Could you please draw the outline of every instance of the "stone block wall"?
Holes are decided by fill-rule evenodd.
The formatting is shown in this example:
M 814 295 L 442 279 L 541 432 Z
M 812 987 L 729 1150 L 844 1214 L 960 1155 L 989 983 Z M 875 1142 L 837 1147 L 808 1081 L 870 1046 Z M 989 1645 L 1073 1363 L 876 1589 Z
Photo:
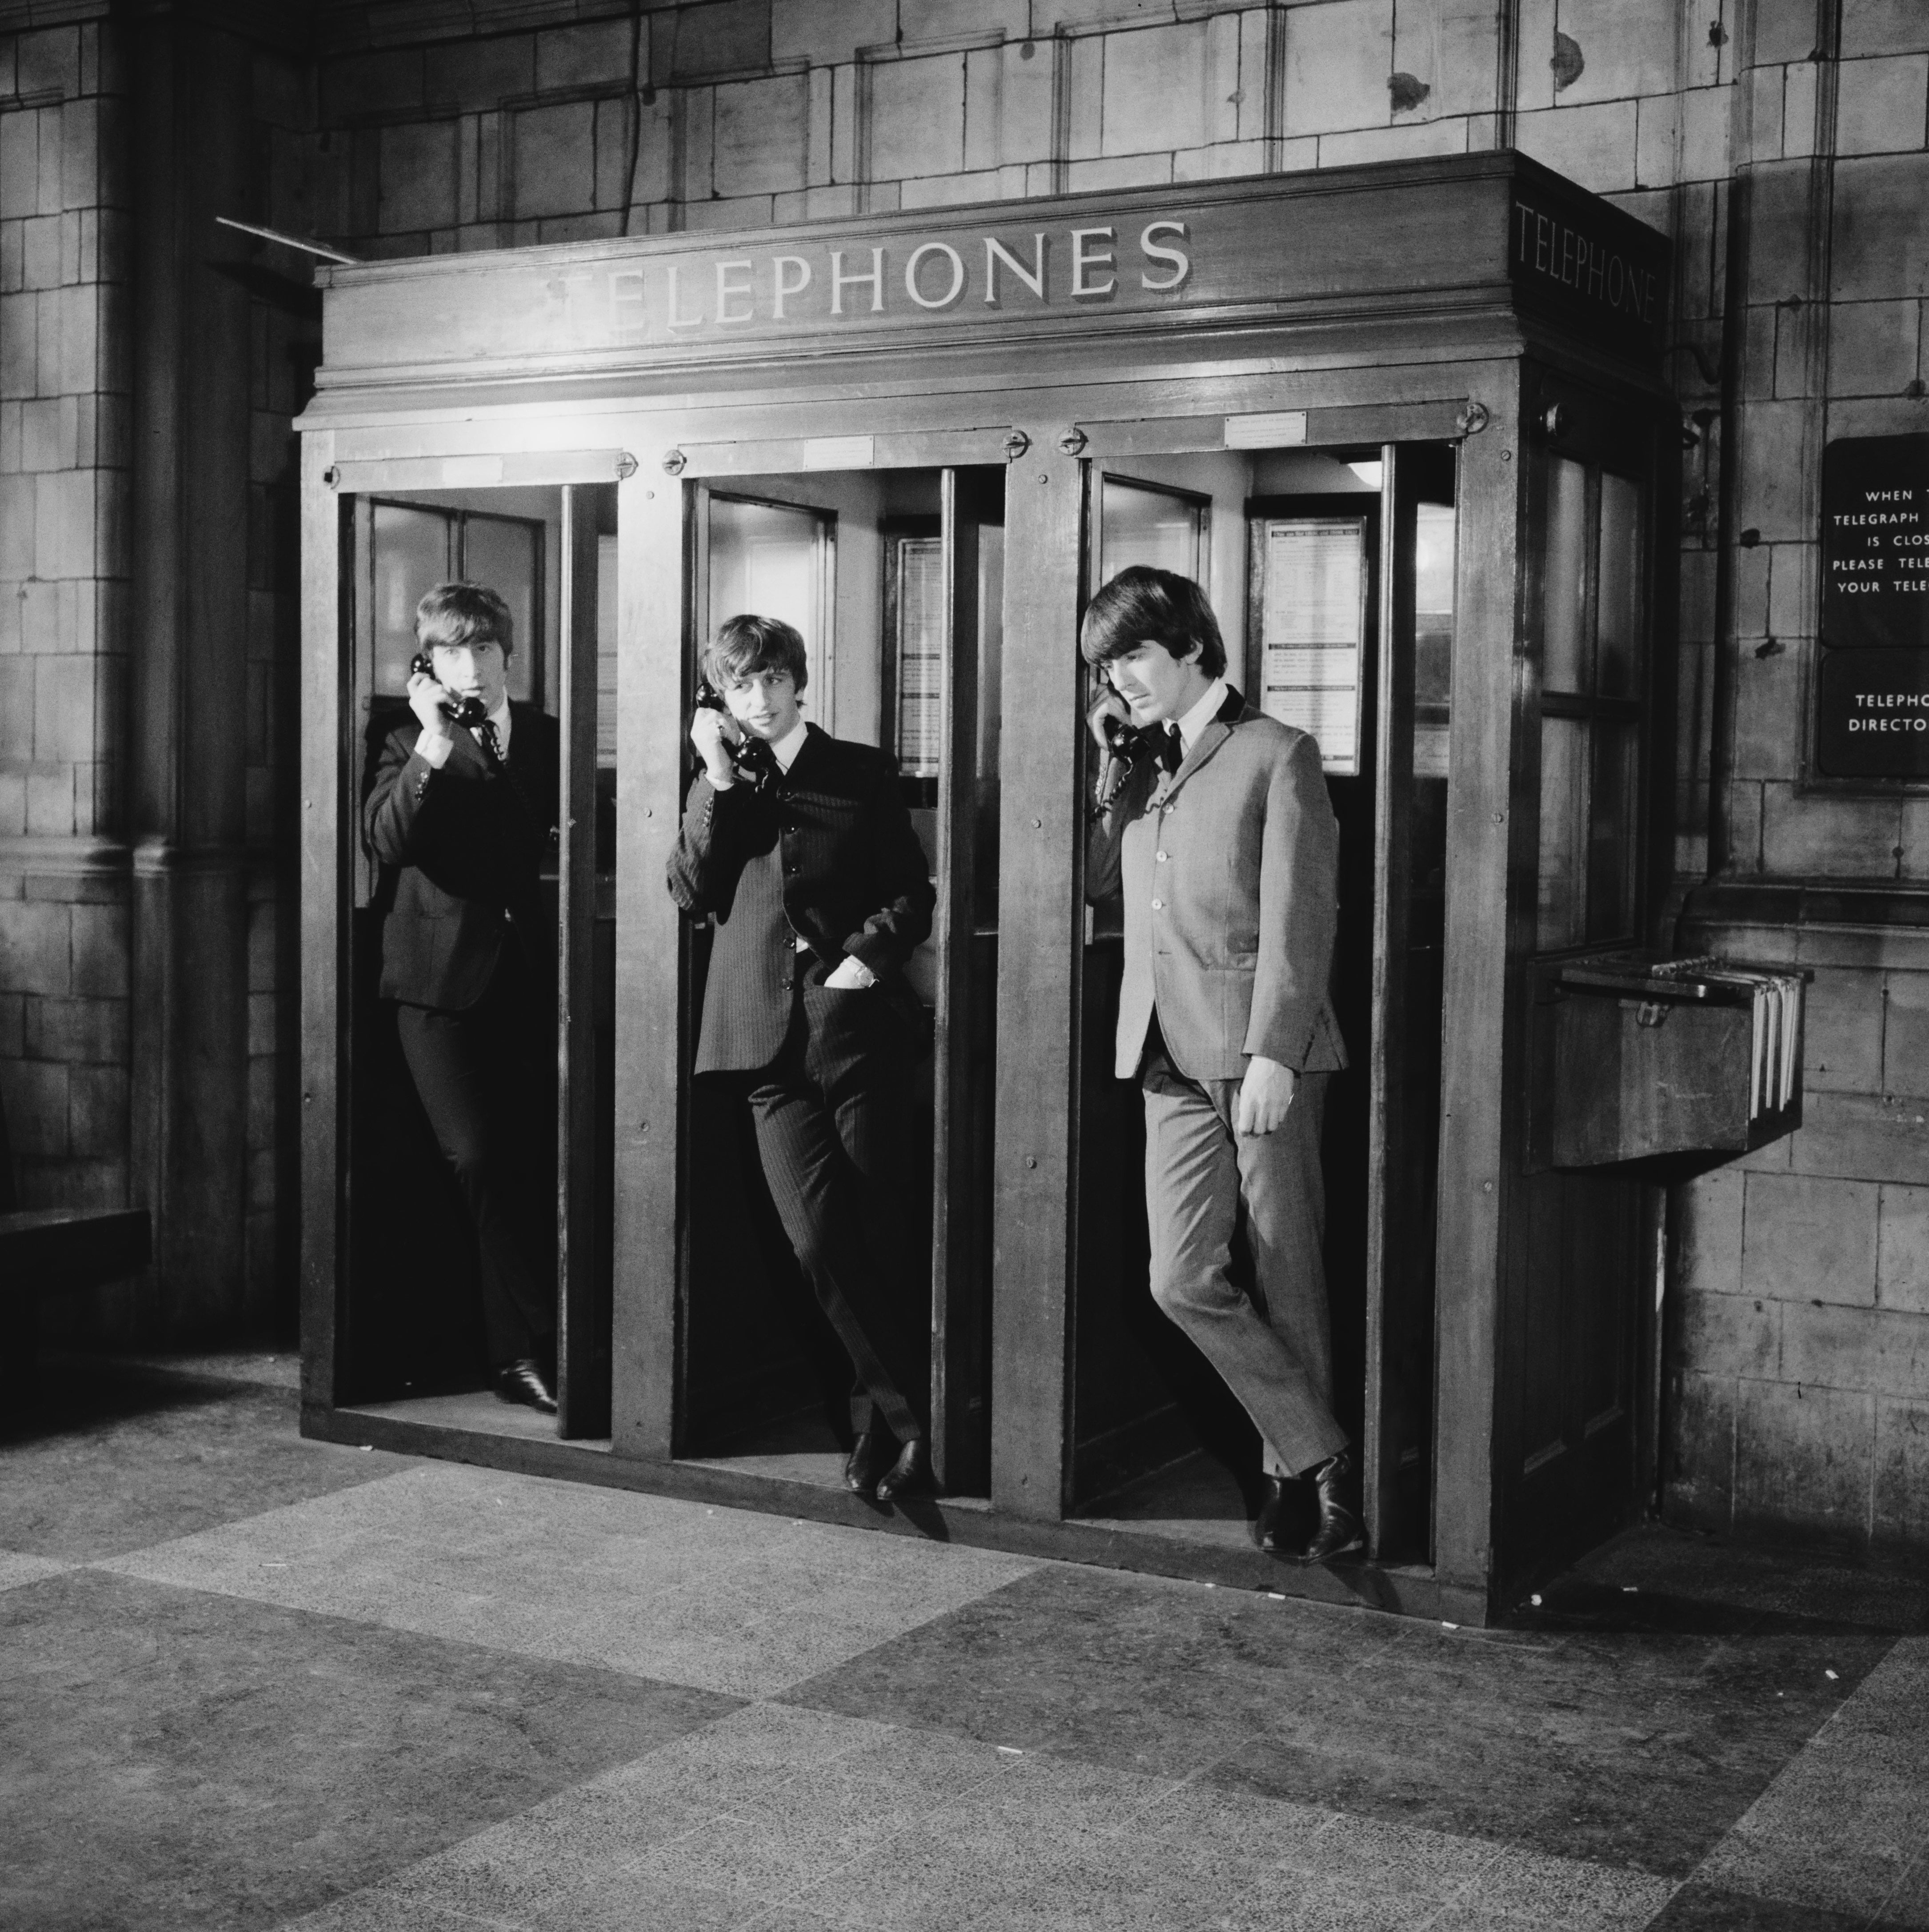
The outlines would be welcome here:
M 1919 938 L 1834 928 L 1737 926 L 1696 934 L 1738 957 L 1806 965 L 1815 974 L 1805 1055 L 1805 1119 L 1800 1131 L 1679 1190 L 1674 1213 L 1678 1301 L 1669 1341 L 1670 1407 L 1675 1421 L 1666 1496 L 1676 1519 L 1714 1531 L 1817 1538 L 1854 1550 L 1920 1550 L 1929 1544 L 1929 950 Z
M 129 956 L 126 875 L 114 842 L 122 808 L 130 376 L 124 349 L 128 240 L 122 141 L 127 104 L 111 37 L 92 22 L 0 35 L 0 1083 L 23 1202 L 120 1204 L 129 1192 Z

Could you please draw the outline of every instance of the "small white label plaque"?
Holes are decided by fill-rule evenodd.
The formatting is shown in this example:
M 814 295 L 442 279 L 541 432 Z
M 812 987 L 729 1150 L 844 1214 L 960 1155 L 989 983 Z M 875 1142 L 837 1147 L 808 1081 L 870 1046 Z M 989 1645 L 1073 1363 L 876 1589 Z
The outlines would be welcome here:
M 869 468 L 874 460 L 874 440 L 867 435 L 806 439 L 802 444 L 802 466 L 806 471 Z
M 1228 416 L 1224 422 L 1224 446 L 1228 448 L 1250 448 L 1304 445 L 1306 439 L 1307 417 L 1305 411 L 1287 411 Z

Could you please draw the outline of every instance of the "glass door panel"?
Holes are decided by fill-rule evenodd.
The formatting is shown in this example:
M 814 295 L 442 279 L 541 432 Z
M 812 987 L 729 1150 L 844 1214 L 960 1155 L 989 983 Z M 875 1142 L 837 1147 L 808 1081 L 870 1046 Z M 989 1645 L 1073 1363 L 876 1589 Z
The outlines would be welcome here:
M 912 1406 L 929 1412 L 934 1462 L 950 1491 L 982 1493 L 988 1477 L 988 1162 L 996 936 L 994 908 L 982 896 L 987 807 L 996 826 L 998 680 L 980 676 L 983 639 L 999 635 L 1003 472 L 932 468 L 733 476 L 728 490 L 694 486 L 701 604 L 692 616 L 694 650 L 734 616 L 779 616 L 803 634 L 807 651 L 805 716 L 835 738 L 878 746 L 896 760 L 901 800 L 922 848 L 936 900 L 930 934 L 874 996 L 890 1025 L 887 1148 L 865 1190 L 865 1242 L 877 1274 L 892 1283 L 893 1359 L 916 1387 Z M 748 1074 L 692 1078 L 684 1232 L 680 1454 L 781 1468 L 805 1480 L 838 1481 L 850 1431 L 851 1361 L 799 1265 L 779 1201 L 784 1174 L 767 1172 L 748 1100 Z M 715 949 L 715 926 L 692 933 L 689 1031 L 698 1033 Z
M 1341 922 L 1334 989 L 1352 1067 L 1328 1082 L 1324 1166 L 1336 1413 L 1376 1464 L 1367 1487 L 1378 1550 L 1401 1558 L 1426 1553 L 1432 1472 L 1432 1230 L 1438 1144 L 1445 864 L 1456 530 L 1453 452 L 1439 446 L 1214 453 L 1161 458 L 1160 478 L 1204 499 L 1216 584 L 1212 602 L 1227 644 L 1229 680 L 1257 704 L 1318 737 L 1341 833 Z M 1210 1366 L 1152 1302 L 1148 1280 L 1142 1100 L 1137 1084 L 1112 1077 L 1122 953 L 1115 904 L 1094 906 L 1084 976 L 1072 1484 L 1077 1513 L 1206 1541 L 1244 1540 L 1259 1474 L 1258 1434 Z M 1113 478 L 1094 466 L 1092 512 L 1101 531 L 1119 530 Z M 1100 542 L 1090 555 L 1103 567 L 1120 556 Z M 1252 1263 L 1236 1241 L 1235 1279 Z
M 593 563 L 572 589 L 564 583 L 565 528 L 586 491 L 531 487 L 395 492 L 348 497 L 343 509 L 352 544 L 346 573 L 355 718 L 350 968 L 346 989 L 346 1252 L 339 1325 L 338 1390 L 344 1401 L 437 1401 L 482 1428 L 548 1434 L 557 1426 L 548 1415 L 498 1402 L 489 1387 L 494 1360 L 489 1267 L 480 1240 L 472 1154 L 508 1126 L 514 1180 L 499 1192 L 536 1326 L 553 1330 L 557 1312 L 559 1208 L 573 1153 L 557 1130 L 559 845 L 548 828 L 562 821 L 561 775 L 550 736 L 561 702 L 554 634 L 574 622 L 575 593 L 596 597 Z M 512 906 L 482 996 L 507 1016 L 488 1084 L 509 1100 L 490 1113 L 482 1141 L 466 1137 L 474 1123 L 452 1119 L 403 1046 L 396 937 L 388 929 L 416 860 L 364 822 L 364 807 L 396 755 L 391 735 L 412 722 L 405 691 L 416 648 L 416 606 L 432 586 L 454 580 L 484 584 L 508 605 L 512 645 L 506 668 L 512 712 L 507 780 L 525 790 L 539 848 L 533 890 Z M 607 1297 L 600 1315 L 578 1322 L 576 1336 L 589 1360 L 608 1354 Z M 606 488 L 598 514 L 614 530 L 614 490 Z M 534 1337 L 544 1358 L 552 1346 L 548 1333 Z

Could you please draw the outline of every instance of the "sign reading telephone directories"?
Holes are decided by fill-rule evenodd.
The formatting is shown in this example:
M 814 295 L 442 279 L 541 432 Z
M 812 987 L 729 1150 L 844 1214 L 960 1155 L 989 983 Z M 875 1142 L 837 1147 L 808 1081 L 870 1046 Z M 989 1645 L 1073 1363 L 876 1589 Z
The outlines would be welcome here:
M 1834 778 L 1929 781 L 1929 434 L 1836 440 L 1824 450 L 1822 489 L 1820 652 L 1816 684 L 1816 758 L 1822 774 Z

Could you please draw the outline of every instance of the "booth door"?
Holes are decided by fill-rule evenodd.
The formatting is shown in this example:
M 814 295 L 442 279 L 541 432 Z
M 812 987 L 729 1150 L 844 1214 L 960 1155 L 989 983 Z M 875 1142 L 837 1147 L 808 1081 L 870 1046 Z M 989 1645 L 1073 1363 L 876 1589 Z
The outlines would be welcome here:
M 904 975 L 919 1016 L 897 1042 L 894 1105 L 902 1124 L 886 1215 L 867 1228 L 876 1264 L 898 1283 L 920 1387 L 912 1400 L 931 1406 L 934 1465 L 950 1493 L 984 1493 L 988 1476 L 989 1156 L 997 945 L 998 657 L 1002 626 L 1004 467 L 979 465 L 770 472 L 740 450 L 729 472 L 688 483 L 685 688 L 694 693 L 704 644 L 727 618 L 747 613 L 784 619 L 803 635 L 808 666 L 804 716 L 836 737 L 880 746 L 896 760 L 900 793 L 924 849 L 937 898 L 932 928 Z M 758 1150 L 744 1078 L 685 1075 L 675 1453 L 813 1481 L 836 1481 L 850 1436 L 850 1366 L 791 1255 Z M 684 929 L 685 1066 L 693 1064 L 712 934 L 701 922 Z
M 1665 814 L 1650 805 L 1658 766 L 1655 736 L 1669 702 L 1651 632 L 1660 549 L 1651 534 L 1658 435 L 1643 410 L 1580 386 L 1543 376 L 1532 416 L 1544 433 L 1528 443 L 1526 595 L 1538 718 L 1531 710 L 1522 764 L 1539 808 L 1534 898 L 1516 910 L 1515 927 L 1530 934 L 1529 989 L 1544 986 L 1562 961 L 1642 942 L 1650 932 L 1653 878 L 1665 877 Z M 1640 1508 L 1640 1336 L 1658 1272 L 1652 1190 L 1637 1170 L 1612 1167 L 1519 1174 L 1508 1222 L 1496 1461 L 1495 1576 L 1502 1588 L 1609 1533 Z
M 422 464 L 397 470 L 400 482 L 343 493 L 343 633 L 351 725 L 346 738 L 350 976 L 343 1016 L 347 1045 L 344 1200 L 348 1247 L 340 1282 L 334 1384 L 338 1401 L 452 1404 L 482 1426 L 581 1436 L 608 1433 L 610 1351 L 609 1203 L 612 1052 L 616 490 L 610 484 L 458 488 L 413 487 Z M 509 696 L 559 720 L 562 760 L 556 808 L 560 832 L 542 880 L 544 930 L 531 957 L 530 1092 L 523 1096 L 532 1236 L 556 1270 L 560 1423 L 487 1396 L 475 1234 L 400 1048 L 394 1004 L 381 999 L 382 927 L 396 883 L 363 842 L 359 820 L 388 733 L 406 722 L 416 603 L 432 586 L 454 578 L 486 583 L 506 599 L 514 625 Z
M 1324 1143 L 1328 1265 L 1338 1418 L 1362 1447 L 1373 1553 L 1384 1560 L 1426 1559 L 1432 1455 L 1433 1225 L 1439 1126 L 1449 690 L 1454 628 L 1455 460 L 1450 444 L 1418 441 L 1353 447 L 1103 455 L 1090 466 L 1086 594 L 1130 564 L 1149 564 L 1192 577 L 1206 587 L 1228 644 L 1228 676 L 1255 705 L 1318 739 L 1341 835 L 1340 921 L 1333 994 L 1352 1066 L 1329 1081 Z M 1077 1284 L 1070 1482 L 1074 1512 L 1194 1538 L 1241 1540 L 1257 1495 L 1258 1436 L 1210 1367 L 1151 1302 L 1148 1279 L 1142 1104 L 1137 1085 L 1113 1078 L 1113 1036 L 1122 961 L 1119 908 L 1100 903 L 1090 911 L 1083 990 Z

